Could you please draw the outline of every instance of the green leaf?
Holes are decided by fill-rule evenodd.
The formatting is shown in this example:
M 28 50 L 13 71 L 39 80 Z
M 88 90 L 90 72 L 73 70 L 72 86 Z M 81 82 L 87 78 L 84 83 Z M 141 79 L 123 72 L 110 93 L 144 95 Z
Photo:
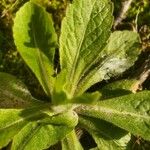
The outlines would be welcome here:
M 76 134 L 74 130 L 66 136 L 62 141 L 61 144 L 62 142 L 62 150 L 83 150 L 83 149 L 80 143 Z
M 25 85 L 19 80 L 15 77 L 9 74 L 0 72 L 0 108 L 24 108 L 30 105 L 35 104 L 41 104 L 43 103 L 33 98 Z
M 87 103 L 88 104 L 97 102 L 100 98 L 101 96 L 101 92 L 100 94 L 97 90 L 96 92 L 90 93 L 85 93 L 80 96 L 75 97 L 70 101 L 74 103 L 79 103 L 77 104 L 82 103 Z
M 32 108 L 30 109 L 0 109 L 0 148 L 1 148 L 5 146 L 11 141 L 15 134 L 17 134 L 21 129 L 24 126 L 30 121 L 35 120 L 39 118 L 46 116 L 42 114 L 43 113 L 39 111 L 39 108 Z
M 104 139 L 101 135 L 93 134 L 92 135 L 93 137 L 98 146 L 99 149 L 103 150 L 107 149 L 112 150 L 128 150 L 128 146 L 127 145 L 130 140 L 131 137 L 130 134 L 125 135 L 125 136 L 120 139 L 116 140 L 108 140 Z
M 111 34 L 111 35 L 106 46 L 99 54 L 98 60 L 95 63 L 91 68 L 86 74 L 86 76 L 80 80 L 80 84 L 78 87 L 79 94 L 85 91 L 87 89 L 94 84 L 103 80 L 104 79 L 106 80 L 110 78 L 111 77 L 118 75 L 122 73 L 127 69 L 132 66 L 137 59 L 137 57 L 140 52 L 140 39 L 138 34 L 134 32 L 128 31 L 116 31 Z
M 103 150 L 107 149 L 112 150 L 123 150 L 127 149 L 128 144 L 131 138 L 131 135 L 129 134 L 127 134 L 127 132 L 105 121 L 100 119 L 88 117 L 82 116 L 80 116 L 79 119 L 79 123 L 81 127 L 86 129 L 93 137 L 95 141 L 97 144 L 98 148 Z
M 55 115 L 51 117 L 43 119 L 40 120 L 36 122 L 30 123 L 21 130 L 14 138 L 12 146 L 12 150 L 37 150 L 46 149 L 55 144 L 73 130 L 76 125 L 77 125 L 78 119 L 77 115 L 72 111 L 68 111 L 70 112 Z
M 55 31 L 54 32 L 53 22 L 50 14 L 49 14 L 41 7 L 31 2 L 27 2 L 17 13 L 14 21 L 14 25 L 13 30 L 15 43 L 17 47 L 18 50 L 26 63 L 31 69 L 34 73 L 38 79 L 42 86 L 48 96 L 52 93 L 53 79 L 54 70 L 53 69 L 53 61 L 57 38 Z
M 65 104 L 66 103 L 68 98 L 67 99 L 67 95 L 65 91 L 64 90 L 64 82 L 66 79 L 66 72 L 67 71 L 63 70 L 57 75 L 54 85 L 54 88 L 52 97 L 52 101 L 54 105 L 59 105 L 57 104 L 61 105 L 59 104 Z
M 86 105 L 81 107 L 77 110 L 78 112 L 79 113 L 86 116 L 89 116 L 102 119 L 112 123 L 134 134 L 134 135 L 138 135 L 142 137 L 147 140 L 150 140 L 150 103 L 149 99 L 150 95 L 150 91 L 145 91 L 135 94 L 131 94 L 124 96 L 118 97 L 116 98 L 103 101 L 101 101 L 94 105 Z
M 12 109 L 10 110 L 4 109 L 0 109 L 0 148 L 1 148 L 5 146 L 11 141 L 13 137 L 27 122 L 20 117 L 19 115 L 21 111 L 22 110 L 16 110 Z
M 120 96 L 126 95 L 132 93 L 131 90 L 132 85 L 137 81 L 134 79 L 125 79 L 123 80 L 119 80 L 108 84 L 101 89 L 100 92 L 102 94 L 101 98 L 102 100 L 107 99 L 108 99 Z
M 93 64 L 98 58 L 101 51 L 105 45 L 107 40 L 109 37 L 112 24 L 113 17 L 112 16 L 112 4 L 110 0 L 74 0 L 72 4 L 68 7 L 66 14 L 66 16 L 63 21 L 62 23 L 62 27 L 60 41 L 60 58 L 61 66 L 62 70 L 66 68 L 67 75 L 67 79 L 66 90 L 68 91 L 68 95 L 71 97 L 75 94 L 77 89 L 78 89 L 78 85 L 80 82 L 86 75 L 90 68 Z
M 38 121 L 38 123 L 45 124 L 49 124 L 60 125 L 67 126 L 71 128 L 76 126 L 78 122 L 78 116 L 75 112 L 70 110 L 70 111 L 59 113 L 55 115 L 48 117 Z

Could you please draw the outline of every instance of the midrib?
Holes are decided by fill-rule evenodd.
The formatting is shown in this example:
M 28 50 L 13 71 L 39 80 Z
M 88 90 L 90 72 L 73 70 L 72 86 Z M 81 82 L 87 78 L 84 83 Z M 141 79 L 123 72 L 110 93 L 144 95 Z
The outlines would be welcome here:
M 49 84 L 51 84 L 47 82 L 49 81 L 47 75 L 47 74 L 44 68 L 43 67 L 44 65 L 43 64 L 42 57 L 40 51 L 40 49 L 38 47 L 38 43 L 37 43 L 35 34 L 33 22 L 32 23 L 32 32 L 33 30 L 32 34 L 33 32 L 34 43 L 37 51 L 38 57 L 39 66 L 41 73 L 40 71 L 42 79 L 41 81 L 43 81 L 44 87 L 49 97 L 51 94 L 51 90 Z
M 93 108 L 89 106 L 88 108 L 87 106 L 87 108 L 83 106 L 83 108 L 81 108 L 81 114 L 84 115 L 89 116 L 87 115 L 92 116 L 93 116 L 91 113 L 96 112 L 94 113 L 99 112 L 99 114 L 94 116 L 95 117 L 97 116 L 98 117 L 102 118 L 106 120 L 102 113 L 105 113 L 105 115 L 115 115 L 113 114 L 118 115 L 123 117 L 124 116 L 138 117 L 137 118 L 147 119 L 150 120 L 150 116 L 143 115 L 139 114 L 136 114 L 132 112 L 128 112 L 124 111 L 122 112 L 117 110 L 102 106 L 99 107 L 95 105 L 94 107 L 93 105 Z M 83 111 L 84 112 L 88 114 L 82 114 L 82 109 Z M 80 114 L 80 109 L 79 112 Z M 92 111 L 94 112 L 89 112 Z
M 75 74 L 76 68 L 79 60 L 79 56 L 81 48 L 82 47 L 85 36 L 87 29 L 89 23 L 91 18 L 93 8 L 96 2 L 96 0 L 95 0 L 92 6 L 91 11 L 89 14 L 89 17 L 84 29 L 81 39 L 81 40 L 77 48 L 77 51 L 74 59 L 72 68 L 70 72 L 70 80 L 68 81 L 73 81 Z M 75 90 L 73 85 L 71 88 L 71 92 L 70 93 L 72 97 L 74 93 L 76 89 Z
M 99 62 L 103 62 L 99 64 L 101 65 L 99 65 L 92 70 L 89 71 L 91 72 L 84 72 L 87 74 L 86 77 L 82 78 L 78 81 L 78 89 L 81 93 L 82 90 L 82 93 L 84 89 L 86 84 L 83 84 L 87 82 L 85 81 L 89 81 L 91 77 L 95 75 L 98 71 L 99 69 L 100 71 L 101 67 L 102 67 L 106 64 L 104 63 L 108 63 L 106 62 L 111 59 L 113 56 L 117 56 L 118 53 L 120 53 L 120 51 L 115 51 L 117 52 L 114 52 L 110 54 L 108 54 L 110 55 L 105 58 L 102 58 L 102 61 L 99 60 Z M 99 82 L 103 80 L 102 78 L 101 80 L 97 81 Z
M 27 136 L 23 142 L 19 144 L 18 149 L 20 150 L 24 150 L 26 146 L 37 132 L 41 129 L 42 125 L 40 125 L 36 124 L 38 125 L 31 131 L 33 132 L 28 134 L 30 135 L 27 135 Z
M 7 126 L 0 128 L 0 132 L 2 130 L 4 130 L 10 127 L 14 126 L 14 125 L 24 121 L 33 117 L 41 113 L 39 111 L 38 113 L 30 115 L 27 117 L 23 117 L 20 119 L 19 119 L 16 121 L 7 125 Z M 20 109 L 20 111 L 21 111 L 21 110 Z

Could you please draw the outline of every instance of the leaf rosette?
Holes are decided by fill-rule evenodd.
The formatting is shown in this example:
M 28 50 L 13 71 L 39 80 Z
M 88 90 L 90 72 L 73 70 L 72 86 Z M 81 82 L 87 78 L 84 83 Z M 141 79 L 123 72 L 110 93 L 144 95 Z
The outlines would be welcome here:
M 92 93 L 86 92 L 91 86 L 99 82 L 121 74 L 126 70 L 132 66 L 137 59 L 140 52 L 140 39 L 138 33 L 131 31 L 117 31 L 111 32 L 113 21 L 113 6 L 110 0 L 75 0 L 68 7 L 62 23 L 61 33 L 58 45 L 52 17 L 44 8 L 33 2 L 27 2 L 16 14 L 13 27 L 14 41 L 18 51 L 26 63 L 38 79 L 43 89 L 51 101 L 45 102 L 33 98 L 25 85 L 13 76 L 6 73 L 0 73 L 0 149 L 12 141 L 11 150 L 39 150 L 46 149 L 61 141 L 62 150 L 84 150 L 83 145 L 80 143 L 78 135 L 76 133 L 76 127 L 86 130 L 91 134 L 97 145 L 96 149 L 124 150 L 128 149 L 131 138 L 131 134 L 138 135 L 147 140 L 150 140 L 150 103 L 149 99 L 150 95 L 150 91 L 144 91 L 134 94 L 130 90 L 131 84 L 135 81 L 131 80 L 125 80 L 110 84 L 98 91 Z M 60 64 L 61 68 L 59 73 L 55 73 L 54 65 L 55 51 L 59 44 L 59 49 Z

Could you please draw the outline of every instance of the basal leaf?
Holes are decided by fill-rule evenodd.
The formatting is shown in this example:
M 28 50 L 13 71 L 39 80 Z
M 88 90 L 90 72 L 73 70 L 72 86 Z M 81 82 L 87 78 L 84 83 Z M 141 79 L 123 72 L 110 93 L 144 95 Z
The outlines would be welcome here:
M 27 110 L 21 109 L 0 109 L 0 148 L 4 147 L 5 146 L 11 141 L 15 134 L 17 134 L 21 129 L 24 126 L 30 121 L 35 120 L 39 118 L 44 117 L 44 113 L 43 115 L 39 110 L 39 107 L 38 109 L 34 108 L 30 108 L 32 109 L 25 109 Z
M 62 142 L 62 150 L 83 150 L 83 149 L 80 143 L 76 134 L 74 130 L 68 134 L 62 141 L 61 144 Z
M 94 84 L 103 80 L 104 79 L 106 80 L 110 78 L 111 77 L 118 75 L 122 73 L 127 69 L 133 65 L 136 60 L 138 55 L 140 52 L 140 39 L 138 34 L 134 32 L 130 31 L 116 31 L 111 34 L 111 35 L 106 46 L 99 54 L 99 56 L 95 63 L 86 74 L 86 76 L 81 79 L 78 88 L 78 92 L 81 93 L 85 91 L 87 89 Z
M 131 90 L 132 85 L 137 81 L 134 79 L 125 79 L 123 80 L 119 80 L 108 84 L 101 89 L 100 92 L 102 94 L 101 98 L 102 100 L 107 99 L 108 99 L 120 96 L 126 95 L 132 93 Z
M 127 145 L 130 140 L 131 135 L 130 137 L 130 135 L 126 135 L 120 139 L 116 140 L 111 140 L 113 141 L 109 140 L 105 140 L 101 135 L 93 134 L 92 135 L 93 137 L 98 146 L 99 149 L 103 150 L 107 149 L 112 150 L 129 150 L 127 146 Z
M 66 127 L 67 126 L 62 126 L 44 125 L 39 124 L 36 122 L 32 122 L 27 125 L 14 137 L 12 145 L 12 150 L 40 150 L 50 148 L 48 147 L 56 143 L 64 137 L 67 133 L 71 131 L 71 129 Z
M 98 148 L 103 150 L 107 149 L 112 150 L 126 150 L 128 146 L 128 144 L 132 136 L 125 131 L 103 120 L 95 118 L 88 117 L 82 116 L 80 116 L 79 119 L 79 123 L 82 128 L 84 128 L 92 135 L 94 139 L 97 144 Z
M 64 69 L 66 69 L 67 73 L 67 80 L 66 89 L 67 91 L 69 96 L 72 97 L 76 92 L 78 85 L 82 79 L 86 76 L 86 73 L 97 59 L 99 55 L 99 54 L 105 45 L 107 40 L 109 37 L 112 24 L 113 17 L 112 16 L 112 4 L 110 0 L 74 0 L 72 4 L 68 7 L 66 15 L 62 23 L 62 27 L 60 41 L 60 59 L 62 71 Z
M 138 135 L 144 138 L 145 139 L 150 140 L 150 99 L 149 101 L 150 95 L 150 91 L 145 91 L 135 94 L 131 94 L 124 96 L 119 97 L 103 101 L 101 101 L 94 105 L 87 105 L 80 107 L 78 111 L 83 115 L 102 119 L 112 123 L 134 134 L 134 135 Z
M 7 145 L 12 139 L 15 134 L 18 133 L 18 132 L 27 122 L 23 120 L 22 119 L 19 115 L 20 111 L 21 110 L 13 110 L 15 109 L 10 110 L 4 109 L 0 109 L 0 148 L 1 148 Z
M 36 104 L 41 103 L 41 104 L 43 103 L 33 98 L 25 85 L 19 80 L 15 77 L 9 74 L 0 72 L 0 108 L 23 108 L 28 106 L 32 104 Z
M 53 66 L 53 61 L 55 49 L 55 47 L 57 39 L 56 34 L 54 30 L 53 23 L 51 16 L 41 7 L 31 2 L 27 2 L 17 13 L 14 21 L 14 25 L 13 30 L 15 43 L 17 47 L 18 50 L 25 61 L 34 73 L 38 79 L 46 93 L 50 96 L 50 94 L 52 91 L 53 81 L 53 77 L 52 77 L 54 73 Z

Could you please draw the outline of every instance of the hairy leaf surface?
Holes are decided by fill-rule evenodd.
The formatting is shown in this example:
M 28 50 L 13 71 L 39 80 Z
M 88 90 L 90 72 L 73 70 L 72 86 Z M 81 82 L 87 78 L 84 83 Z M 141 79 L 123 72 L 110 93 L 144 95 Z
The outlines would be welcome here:
M 23 128 L 14 138 L 12 146 L 12 150 L 39 150 L 46 149 L 55 144 L 73 130 L 77 123 L 78 118 L 77 117 L 73 112 L 67 112 L 69 113 L 55 115 L 48 119 L 40 120 L 38 122 L 34 122 L 30 123 Z
M 40 120 L 39 123 L 44 124 L 48 124 L 61 125 L 71 127 L 71 128 L 76 126 L 78 122 L 78 118 L 77 114 L 73 111 L 70 110 L 70 111 L 59 113 L 55 115 L 45 118 Z
M 98 148 L 103 150 L 107 149 L 112 150 L 123 150 L 127 149 L 127 145 L 131 138 L 131 135 L 129 134 L 127 134 L 127 132 L 105 121 L 100 119 L 88 117 L 82 116 L 80 116 L 79 122 L 80 126 L 84 128 L 92 135 L 94 139 L 97 144 Z
M 60 41 L 60 54 L 61 68 L 63 69 L 67 69 L 67 83 L 66 88 L 68 92 L 71 97 L 74 95 L 75 91 L 80 80 L 85 76 L 85 72 L 91 67 L 94 61 L 98 56 L 101 50 L 102 50 L 106 43 L 106 41 L 109 37 L 112 24 L 113 17 L 112 16 L 112 5 L 110 1 L 111 0 L 74 0 L 72 4 L 68 7 L 66 15 L 62 23 L 62 27 Z
M 119 80 L 108 84 L 101 89 L 100 92 L 102 94 L 101 98 L 102 100 L 107 99 L 113 98 L 116 97 L 125 95 L 130 94 L 132 93 L 131 89 L 132 85 L 137 81 L 134 79 L 126 79 L 122 80 Z
M 62 141 L 61 144 L 62 142 L 62 150 L 83 150 L 83 149 L 80 143 L 76 134 L 74 130 L 68 134 Z
M 103 101 L 101 101 L 94 105 L 87 105 L 80 108 L 79 111 L 82 115 L 89 116 L 102 119 L 112 123 L 136 135 L 139 135 L 145 139 L 150 140 L 150 101 L 149 99 L 150 95 L 150 91 L 145 91 L 135 94 L 131 94 L 124 96 L 119 97 Z
M 74 97 L 71 101 L 71 102 L 80 104 L 83 103 L 88 103 L 86 104 L 94 103 L 100 99 L 101 95 L 101 92 L 100 94 L 97 90 L 96 92 L 90 93 L 85 93 L 80 96 Z
M 4 147 L 5 146 L 11 141 L 15 134 L 17 134 L 21 128 L 25 125 L 30 121 L 34 120 L 38 118 L 44 117 L 44 116 L 39 110 L 39 108 L 32 108 L 30 109 L 0 109 L 0 148 Z
M 17 13 L 14 21 L 14 25 L 13 30 L 15 43 L 17 47 L 18 50 L 28 66 L 29 66 L 36 76 L 44 89 L 46 93 L 46 94 L 50 96 L 51 91 L 52 93 L 52 88 L 53 80 L 52 75 L 54 74 L 53 65 L 53 61 L 56 42 L 57 41 L 56 34 L 54 30 L 53 23 L 51 16 L 41 7 L 31 2 L 27 2 Z
M 98 146 L 98 148 L 103 150 L 107 149 L 112 150 L 129 150 L 127 145 L 130 140 L 130 136 L 131 138 L 130 133 L 128 136 L 128 134 L 121 138 L 122 139 L 114 140 L 105 140 L 104 137 L 103 137 L 100 135 L 96 134 L 92 134 L 93 137 Z
M 0 71 L 0 108 L 23 108 L 28 106 L 32 104 L 36 104 L 41 103 L 41 104 L 43 103 L 33 98 L 32 96 L 25 85 L 19 80 L 15 77 L 11 75 L 6 73 L 1 73 Z
M 110 78 L 111 77 L 118 75 L 122 73 L 127 69 L 133 65 L 136 60 L 138 55 L 140 52 L 140 39 L 138 34 L 134 32 L 130 31 L 116 31 L 111 34 L 111 35 L 106 46 L 100 53 L 98 58 L 95 63 L 86 74 L 86 76 L 80 80 L 80 85 L 79 83 L 78 89 L 79 93 L 82 93 L 83 92 L 91 86 L 96 83 L 103 80 L 104 79 L 106 80 Z

